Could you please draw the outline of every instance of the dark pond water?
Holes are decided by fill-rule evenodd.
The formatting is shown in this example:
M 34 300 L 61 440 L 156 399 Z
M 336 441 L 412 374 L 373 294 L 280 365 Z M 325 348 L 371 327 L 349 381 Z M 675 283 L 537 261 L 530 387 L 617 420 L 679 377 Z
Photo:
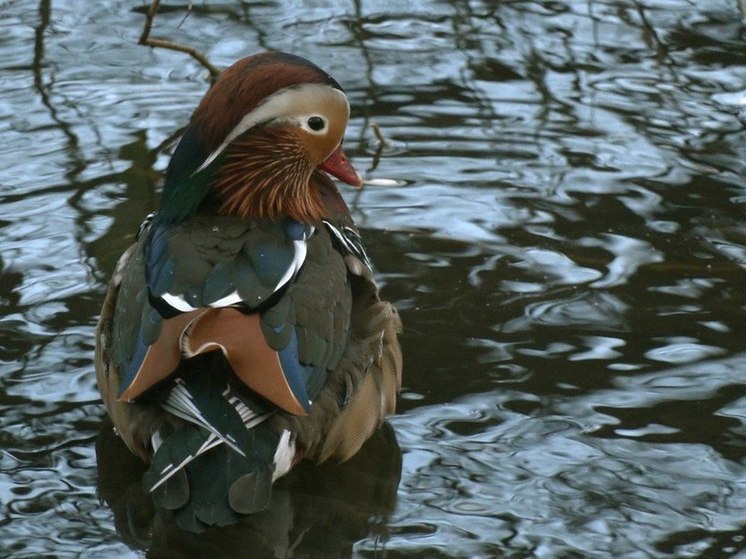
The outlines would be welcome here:
M 165 5 L 154 33 L 198 48 L 220 67 L 257 50 L 274 48 L 302 54 L 330 71 L 348 90 L 353 108 L 347 151 L 370 177 L 404 179 L 402 187 L 370 187 L 346 196 L 370 248 L 385 295 L 402 309 L 406 368 L 400 412 L 355 461 L 338 467 L 310 468 L 284 481 L 269 512 L 247 524 L 194 539 L 172 531 L 137 489 L 138 466 L 111 436 L 95 387 L 92 363 L 94 327 L 107 278 L 142 218 L 156 203 L 160 179 L 177 134 L 206 88 L 205 71 L 184 54 L 136 46 L 144 16 L 140 1 L 0 1 L 0 558 L 196 557 L 372 557 L 405 558 L 746 557 L 746 30 L 739 0 L 375 1 L 197 2 L 185 22 L 186 1 Z M 371 124 L 378 123 L 388 143 L 380 146 Z

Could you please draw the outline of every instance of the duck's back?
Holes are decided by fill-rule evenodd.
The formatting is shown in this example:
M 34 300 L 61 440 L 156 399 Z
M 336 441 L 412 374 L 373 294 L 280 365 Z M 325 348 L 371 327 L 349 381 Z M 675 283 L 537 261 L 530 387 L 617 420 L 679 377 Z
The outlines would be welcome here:
M 273 222 L 221 216 L 199 216 L 180 224 L 162 224 L 156 215 L 142 227 L 137 243 L 121 258 L 100 323 L 101 361 L 99 381 L 111 418 L 133 452 L 153 462 L 144 481 L 159 505 L 179 511 L 180 524 L 191 527 L 234 522 L 237 515 L 264 509 L 271 495 L 270 483 L 303 457 L 322 461 L 328 458 L 345 459 L 354 454 L 385 415 L 393 411 L 401 373 L 401 359 L 395 332 L 400 328 L 394 308 L 380 301 L 359 236 L 348 219 L 326 220 L 320 225 L 307 225 L 288 218 Z M 331 210 L 343 203 L 334 189 L 326 192 Z

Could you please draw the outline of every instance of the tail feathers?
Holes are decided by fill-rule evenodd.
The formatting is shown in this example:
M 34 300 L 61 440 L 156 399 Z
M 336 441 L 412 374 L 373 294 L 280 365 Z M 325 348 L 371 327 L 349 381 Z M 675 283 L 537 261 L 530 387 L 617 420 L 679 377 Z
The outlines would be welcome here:
M 271 497 L 271 488 L 273 477 L 272 469 L 267 466 L 258 470 L 247 473 L 236 479 L 231 485 L 228 491 L 228 501 L 231 509 L 241 514 L 250 514 L 259 512 L 267 506 Z
M 188 422 L 164 438 L 157 448 L 143 482 L 158 506 L 174 511 L 177 525 L 191 531 L 200 531 L 210 526 L 223 526 L 236 522 L 240 515 L 255 513 L 264 509 L 270 501 L 272 480 L 286 472 L 294 457 L 295 446 L 287 431 L 281 434 L 271 429 L 266 421 L 272 413 L 225 384 L 190 376 L 177 382 L 162 404 L 166 410 Z
M 266 461 L 262 464 L 240 456 L 224 444 L 192 463 L 185 469 L 191 490 L 189 502 L 175 513 L 176 522 L 183 528 L 193 531 L 199 531 L 210 526 L 225 526 L 235 523 L 241 515 L 259 512 L 267 507 L 271 498 L 272 470 L 271 464 Z
M 245 432 L 271 416 L 271 412 L 261 408 L 256 404 L 249 405 L 227 384 L 222 385 L 211 382 L 203 377 L 187 382 L 180 378 L 176 379 L 174 387 L 170 391 L 165 401 L 160 404 L 169 413 L 203 428 L 241 455 L 245 455 L 240 446 L 247 444 Z
M 275 467 L 274 460 L 281 437 L 262 424 L 253 430 L 254 443 L 242 456 L 204 429 L 189 424 L 167 437 L 154 456 L 150 467 L 143 477 L 143 483 L 150 492 L 156 505 L 174 511 L 177 524 L 182 528 L 192 531 L 201 531 L 211 526 L 223 526 L 235 523 L 243 515 L 259 512 L 269 504 Z
M 149 468 L 143 477 L 143 485 L 153 496 L 154 502 L 161 507 L 171 510 L 177 509 L 185 505 L 190 497 L 190 488 L 185 469 L 189 463 L 211 448 L 209 440 L 219 441 L 206 430 L 188 427 L 174 432 L 163 441 L 154 456 Z

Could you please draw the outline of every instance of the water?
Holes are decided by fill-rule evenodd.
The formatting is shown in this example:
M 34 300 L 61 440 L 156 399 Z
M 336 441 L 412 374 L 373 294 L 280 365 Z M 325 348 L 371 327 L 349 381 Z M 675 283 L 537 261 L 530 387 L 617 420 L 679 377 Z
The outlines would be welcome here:
M 406 371 L 399 413 L 386 430 L 349 465 L 300 471 L 278 488 L 273 508 L 259 519 L 198 540 L 170 531 L 137 490 L 138 466 L 109 434 L 92 373 L 93 332 L 106 281 L 141 219 L 156 204 L 160 177 L 178 133 L 206 88 L 205 71 L 184 54 L 136 46 L 145 13 L 138 2 L 2 2 L 0 89 L 0 557 L 372 557 L 405 558 L 746 557 L 746 216 L 746 31 L 742 6 L 735 0 L 662 0 L 435 2 L 330 2 L 198 3 L 184 22 L 186 4 L 168 4 L 157 19 L 154 34 L 194 46 L 219 67 L 266 47 L 299 53 L 323 66 L 347 88 L 354 109 L 345 149 L 369 178 L 401 179 L 405 185 L 344 192 L 370 249 L 385 295 L 401 309 Z M 378 124 L 387 143 L 380 145 L 372 124 Z

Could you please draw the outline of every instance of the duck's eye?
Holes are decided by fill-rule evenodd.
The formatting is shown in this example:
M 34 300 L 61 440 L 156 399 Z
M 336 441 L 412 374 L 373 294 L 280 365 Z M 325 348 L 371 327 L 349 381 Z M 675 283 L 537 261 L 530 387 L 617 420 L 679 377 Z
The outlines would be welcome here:
M 307 123 L 309 128 L 314 131 L 320 131 L 324 129 L 326 125 L 325 121 L 322 117 L 316 116 L 312 116 L 308 118 Z

